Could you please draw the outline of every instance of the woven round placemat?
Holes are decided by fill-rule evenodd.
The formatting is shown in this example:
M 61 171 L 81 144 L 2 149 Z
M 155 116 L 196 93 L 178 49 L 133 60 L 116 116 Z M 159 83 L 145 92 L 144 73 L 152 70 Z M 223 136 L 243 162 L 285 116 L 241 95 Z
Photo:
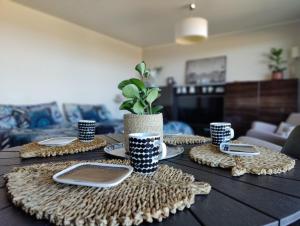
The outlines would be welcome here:
M 53 147 L 49 147 L 41 145 L 40 145 L 36 142 L 30 143 L 22 146 L 20 153 L 21 158 L 43 157 L 57 156 L 58 155 L 73 154 L 81 152 L 84 152 L 97 149 L 102 147 L 106 145 L 106 143 L 107 143 L 105 139 L 100 137 L 95 137 L 95 139 L 91 142 L 87 143 L 83 142 L 80 142 L 78 139 L 74 141 L 70 144 L 65 146 Z
M 223 153 L 219 151 L 219 147 L 217 147 L 211 144 L 206 144 L 204 145 L 198 146 L 191 149 L 190 153 L 190 157 L 195 161 L 200 164 L 207 165 L 212 167 L 231 168 L 233 176 L 240 176 L 246 173 L 261 175 L 268 175 L 281 173 L 286 172 L 294 168 L 295 164 L 295 160 L 289 157 L 284 154 L 276 152 L 266 148 L 262 147 L 254 146 L 261 153 L 257 156 L 245 157 L 240 157 L 228 155 Z
M 191 206 L 194 202 L 195 195 L 202 194 L 208 194 L 211 188 L 209 184 L 202 182 L 195 182 L 193 176 L 182 172 L 182 171 L 166 165 L 160 165 L 157 171 L 151 176 L 144 176 L 134 173 L 119 185 L 108 189 L 69 185 L 59 184 L 52 180 L 52 175 L 79 161 L 71 161 L 62 163 L 49 163 L 15 168 L 12 172 L 5 175 L 7 189 L 13 203 L 38 219 L 47 219 L 51 222 L 57 225 L 73 225 L 77 226 L 88 225 L 94 226 L 95 225 L 138 225 L 144 221 L 151 222 L 155 219 L 159 221 L 168 217 L 170 213 L 175 214 L 177 210 L 182 210 Z M 106 160 L 96 162 L 102 162 L 116 164 L 129 164 L 129 160 Z
M 164 135 L 164 143 L 168 144 L 169 145 L 180 145 L 187 144 L 185 145 L 192 144 L 202 144 L 210 142 L 211 140 L 210 138 L 196 135 Z

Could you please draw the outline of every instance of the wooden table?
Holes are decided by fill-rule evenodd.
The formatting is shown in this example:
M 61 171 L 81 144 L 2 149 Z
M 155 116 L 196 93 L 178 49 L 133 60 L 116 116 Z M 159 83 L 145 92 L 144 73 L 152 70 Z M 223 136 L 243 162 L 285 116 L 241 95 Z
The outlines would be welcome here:
M 288 225 L 300 219 L 300 164 L 298 160 L 294 169 L 287 173 L 273 176 L 264 176 L 246 175 L 239 177 L 232 177 L 229 170 L 208 167 L 199 165 L 193 162 L 189 159 L 188 152 L 191 146 L 186 146 L 183 154 L 172 159 L 161 161 L 161 164 L 166 164 L 178 168 L 195 176 L 196 180 L 209 182 L 212 186 L 211 193 L 207 196 L 197 196 L 196 202 L 191 208 L 179 212 L 160 223 L 158 222 L 152 223 L 153 226 L 160 225 L 184 226 L 202 225 L 213 226 L 228 225 L 232 226 L 263 225 Z M 102 159 L 111 157 L 105 154 L 102 149 L 84 153 L 47 158 L 39 158 L 24 160 L 19 159 L 19 147 L 16 147 L 0 151 L 0 175 L 7 173 L 16 166 L 53 161 L 63 161 L 79 159 L 86 160 Z M 2 176 L 0 178 L 0 226 L 41 226 L 52 225 L 44 220 L 37 220 L 11 204 L 7 197 L 5 183 Z M 118 142 L 120 136 L 104 136 L 110 144 Z

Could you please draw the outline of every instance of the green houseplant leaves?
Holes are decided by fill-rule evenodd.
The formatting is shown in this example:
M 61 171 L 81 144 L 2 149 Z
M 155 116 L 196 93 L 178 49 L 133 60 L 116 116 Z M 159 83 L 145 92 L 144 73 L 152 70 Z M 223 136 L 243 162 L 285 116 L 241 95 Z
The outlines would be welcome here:
M 135 78 L 133 78 L 129 80 L 129 82 L 137 86 L 139 90 L 144 91 L 142 92 L 146 92 L 146 88 L 143 82 L 143 81 L 140 80 Z
M 144 107 L 142 103 L 140 102 L 142 101 L 138 101 L 133 105 L 133 109 L 132 107 L 134 113 L 139 114 L 143 114 L 144 112 Z
M 269 67 L 272 72 L 282 72 L 286 70 L 287 69 L 285 65 L 286 65 L 287 62 L 285 60 L 284 61 L 282 56 L 283 52 L 283 49 L 279 48 L 272 48 L 269 55 L 269 61 L 270 59 Z
M 144 61 L 142 61 L 142 62 L 136 65 L 135 70 L 139 72 L 140 76 L 143 76 L 146 70 L 146 65 Z
M 152 108 L 152 113 L 155 114 L 159 113 L 163 110 L 163 106 L 159 105 L 155 106 Z
M 132 112 L 130 113 L 135 113 L 133 112 L 133 108 L 134 102 L 131 100 L 127 100 L 125 101 L 120 105 L 119 109 L 122 110 L 126 110 Z
M 146 100 L 150 105 L 158 98 L 159 94 L 159 88 L 154 88 L 150 89 L 147 95 Z
M 128 98 L 133 98 L 137 97 L 138 98 L 140 97 L 139 92 L 139 90 L 136 85 L 132 84 L 130 84 L 126 85 L 124 88 L 123 86 L 122 92 L 123 96 L 127 97 Z
M 119 107 L 120 110 L 126 110 L 132 113 L 137 114 L 156 114 L 161 112 L 163 108 L 162 106 L 151 106 L 154 102 L 160 95 L 160 89 L 155 87 L 154 88 L 146 87 L 143 80 L 147 79 L 150 75 L 150 70 L 146 66 L 145 62 L 143 61 L 135 66 L 135 70 L 138 72 L 142 79 L 133 78 L 119 82 L 118 89 L 122 90 L 122 93 L 125 98 L 128 98 Z

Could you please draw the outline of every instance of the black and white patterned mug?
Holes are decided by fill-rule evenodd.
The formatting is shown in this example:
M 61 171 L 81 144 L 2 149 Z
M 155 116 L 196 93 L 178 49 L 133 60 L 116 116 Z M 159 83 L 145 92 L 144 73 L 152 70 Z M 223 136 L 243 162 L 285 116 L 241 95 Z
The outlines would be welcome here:
M 234 131 L 231 127 L 231 123 L 225 122 L 212 122 L 214 123 L 210 123 L 210 131 L 212 142 L 213 145 L 217 145 L 218 146 L 223 142 L 229 142 L 234 136 Z
M 78 137 L 80 141 L 85 142 L 90 142 L 94 140 L 95 134 L 95 128 L 96 122 L 92 120 L 81 120 L 79 121 L 78 122 Z
M 129 137 L 129 147 L 130 163 L 136 173 L 137 172 L 143 174 L 150 174 L 154 173 L 157 169 L 159 160 L 165 158 L 166 154 L 166 147 L 164 143 L 162 143 L 162 148 L 160 148 L 161 144 L 160 135 L 159 133 L 132 133 L 128 135 Z

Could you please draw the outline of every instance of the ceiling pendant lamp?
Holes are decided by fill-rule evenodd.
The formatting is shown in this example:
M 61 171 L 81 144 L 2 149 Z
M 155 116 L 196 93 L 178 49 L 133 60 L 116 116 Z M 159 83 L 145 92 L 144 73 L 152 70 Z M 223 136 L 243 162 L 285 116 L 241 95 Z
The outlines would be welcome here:
M 190 44 L 195 44 L 201 42 L 206 39 L 207 39 L 208 35 L 208 23 L 206 19 L 199 17 L 188 17 L 176 24 L 175 31 L 175 40 L 177 44 L 187 45 Z M 196 9 L 196 5 L 193 3 L 189 6 L 191 10 Z

